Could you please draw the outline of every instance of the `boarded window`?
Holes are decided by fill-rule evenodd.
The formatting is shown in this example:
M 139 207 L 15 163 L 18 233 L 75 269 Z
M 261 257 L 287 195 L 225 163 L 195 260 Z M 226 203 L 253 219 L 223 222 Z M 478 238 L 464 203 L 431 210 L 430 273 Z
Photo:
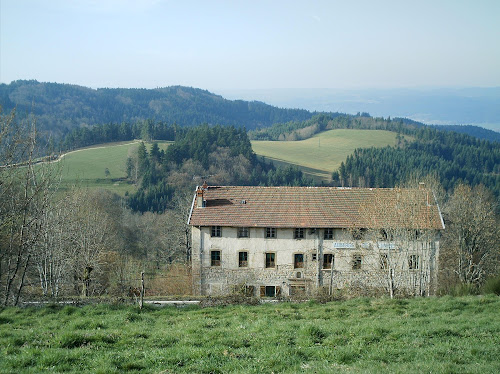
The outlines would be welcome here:
M 274 268 L 275 266 L 276 253 L 269 252 L 265 254 L 265 267 L 268 268 Z
M 241 227 L 239 228 L 238 229 L 238 238 L 248 238 L 249 236 L 249 228 L 247 227 Z
M 276 228 L 267 227 L 265 233 L 265 237 L 268 238 L 275 238 L 277 237 L 276 232 Z
M 221 251 L 215 250 L 217 251 L 212 251 L 210 252 L 211 258 L 211 266 L 220 266 L 221 264 Z
M 239 252 L 239 256 L 238 254 L 239 260 L 239 267 L 247 267 L 248 265 L 248 252 L 244 251 L 243 252 Z
M 411 270 L 415 270 L 419 269 L 419 256 L 415 255 L 410 255 L 408 259 L 408 263 L 410 271 Z
M 327 253 L 323 255 L 323 269 L 331 269 L 333 268 L 334 260 L 334 255 L 330 253 Z
M 361 269 L 362 261 L 362 256 L 357 254 L 355 255 L 353 255 L 352 264 L 352 269 L 355 270 L 359 270 Z
M 380 269 L 385 270 L 387 270 L 389 268 L 388 261 L 388 255 L 386 254 L 380 254 Z
M 304 266 L 304 255 L 301 253 L 297 253 L 295 254 L 294 255 L 294 268 L 303 268 Z
M 211 229 L 211 236 L 214 237 L 221 237 L 221 226 L 212 226 Z
M 305 232 L 304 228 L 295 228 L 294 233 L 294 238 L 297 239 L 303 239 L 305 236 Z
M 334 233 L 333 228 L 328 228 L 324 229 L 324 239 L 327 240 L 332 240 L 334 237 Z

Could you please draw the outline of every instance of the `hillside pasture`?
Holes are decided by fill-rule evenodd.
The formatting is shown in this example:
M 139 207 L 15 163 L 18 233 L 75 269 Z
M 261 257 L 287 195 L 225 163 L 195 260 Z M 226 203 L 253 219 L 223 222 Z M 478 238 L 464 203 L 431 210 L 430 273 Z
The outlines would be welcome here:
M 108 143 L 80 149 L 63 154 L 57 161 L 60 165 L 61 169 L 61 182 L 63 188 L 68 188 L 74 185 L 87 188 L 104 188 L 122 195 L 126 192 L 132 192 L 137 188 L 125 180 L 126 176 L 126 162 L 127 158 L 136 152 L 140 140 L 130 142 L 126 142 Z M 165 149 L 172 142 L 160 141 L 159 145 L 161 149 Z M 109 176 L 106 175 L 106 169 L 109 169 Z
M 239 305 L 204 308 L 190 306 L 182 308 L 170 307 L 161 308 L 145 307 L 142 311 L 132 306 L 106 305 L 90 305 L 83 307 L 50 305 L 45 307 L 11 308 L 0 309 L 0 372 L 25 373 L 45 372 L 92 373 L 150 372 L 175 373 L 322 373 L 345 372 L 381 373 L 500 373 L 500 320 L 498 316 L 500 301 L 499 296 L 482 296 L 402 299 L 397 300 L 365 298 L 319 304 L 315 302 L 297 303 L 269 303 L 255 306 Z
M 391 131 L 379 130 L 336 129 L 327 131 L 317 134 L 310 138 L 299 141 L 252 141 L 252 146 L 255 153 L 276 164 L 289 164 L 299 166 L 305 174 L 312 176 L 316 180 L 330 180 L 332 172 L 338 169 L 341 163 L 357 148 L 361 148 L 395 146 L 397 133 Z M 410 141 L 410 137 L 405 137 Z

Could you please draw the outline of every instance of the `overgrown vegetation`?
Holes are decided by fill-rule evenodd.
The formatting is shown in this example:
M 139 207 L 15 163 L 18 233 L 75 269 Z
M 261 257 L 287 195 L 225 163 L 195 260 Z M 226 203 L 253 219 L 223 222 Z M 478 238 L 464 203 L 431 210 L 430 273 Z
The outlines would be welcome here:
M 0 311 L 0 371 L 22 373 L 50 371 L 108 373 L 131 372 L 222 373 L 260 373 L 265 372 L 286 373 L 375 372 L 496 373 L 500 371 L 500 321 L 497 317 L 500 301 L 497 296 L 469 296 L 399 300 L 363 298 L 324 304 L 310 302 L 299 304 L 287 303 L 246 306 L 239 305 L 209 308 L 190 307 L 180 308 L 168 307 L 161 309 L 103 305 L 80 307 L 55 305 L 38 308 L 5 308 Z

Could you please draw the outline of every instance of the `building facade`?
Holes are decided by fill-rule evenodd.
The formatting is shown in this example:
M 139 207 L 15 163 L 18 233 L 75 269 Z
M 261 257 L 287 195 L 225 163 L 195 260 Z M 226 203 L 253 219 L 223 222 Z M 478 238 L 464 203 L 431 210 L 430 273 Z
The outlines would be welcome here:
M 438 206 L 431 192 L 425 189 L 370 189 L 366 188 L 205 186 L 196 189 L 189 220 L 192 230 L 192 268 L 194 293 L 198 295 L 223 295 L 237 291 L 256 296 L 269 297 L 312 295 L 320 289 L 375 289 L 395 293 L 427 295 L 432 294 L 437 284 L 437 275 L 440 233 L 444 225 Z

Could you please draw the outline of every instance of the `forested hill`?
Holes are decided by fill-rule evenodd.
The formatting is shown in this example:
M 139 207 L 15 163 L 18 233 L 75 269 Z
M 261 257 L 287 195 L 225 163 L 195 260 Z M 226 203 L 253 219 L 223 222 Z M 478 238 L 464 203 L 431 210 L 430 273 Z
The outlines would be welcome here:
M 112 88 L 93 89 L 76 85 L 52 83 L 43 83 L 33 80 L 20 80 L 7 84 L 0 84 L 0 105 L 5 113 L 17 108 L 17 115 L 31 114 L 35 115 L 39 129 L 43 131 L 49 131 L 56 135 L 62 135 L 70 129 L 84 125 L 91 125 L 108 123 L 135 122 L 148 119 L 170 123 L 175 123 L 181 126 L 191 126 L 203 123 L 229 125 L 251 129 L 266 127 L 278 122 L 303 121 L 312 117 L 312 112 L 298 109 L 281 109 L 261 102 L 236 100 L 232 101 L 204 90 L 179 86 L 151 89 L 134 89 Z
M 500 133 L 495 131 L 483 128 L 478 126 L 468 125 L 433 125 L 433 127 L 439 130 L 452 131 L 473 136 L 477 138 L 491 141 L 500 142 Z

